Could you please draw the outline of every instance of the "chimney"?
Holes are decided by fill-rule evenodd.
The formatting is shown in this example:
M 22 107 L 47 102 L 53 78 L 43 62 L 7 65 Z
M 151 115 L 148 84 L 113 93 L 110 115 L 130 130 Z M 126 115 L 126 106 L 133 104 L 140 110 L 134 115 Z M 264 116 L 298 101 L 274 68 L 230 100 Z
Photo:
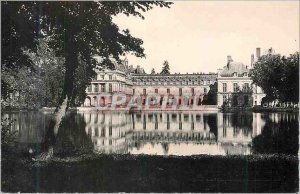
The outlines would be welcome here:
M 261 52 L 260 48 L 256 48 L 256 56 L 258 60 L 260 57 Z
M 253 67 L 254 63 L 254 54 L 252 54 L 251 57 L 251 67 Z
M 230 55 L 228 55 L 227 58 L 227 63 L 229 63 L 233 61 Z

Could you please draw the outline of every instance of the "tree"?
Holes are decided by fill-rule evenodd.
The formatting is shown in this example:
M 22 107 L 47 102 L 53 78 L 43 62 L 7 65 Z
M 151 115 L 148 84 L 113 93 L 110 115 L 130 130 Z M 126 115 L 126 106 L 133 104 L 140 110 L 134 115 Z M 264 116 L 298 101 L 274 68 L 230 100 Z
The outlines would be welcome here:
M 155 74 L 155 69 L 153 68 L 152 67 L 151 74 Z
M 296 53 L 287 58 L 278 54 L 273 54 L 269 53 L 269 54 L 262 56 L 258 62 L 254 66 L 252 73 L 253 83 L 261 87 L 264 91 L 266 95 L 265 101 L 270 102 L 276 100 L 283 102 L 292 102 L 297 103 L 299 98 L 299 53 Z
M 162 70 L 160 74 L 161 74 L 165 75 L 170 74 L 170 69 L 169 64 L 167 60 L 165 60 L 163 64 Z
M 28 10 L 23 6 L 24 2 L 1 2 L 1 56 L 1 72 L 9 72 L 10 75 L 17 74 L 17 71 L 21 72 L 26 67 L 31 68 L 32 64 L 28 56 L 23 51 L 29 49 L 34 51 L 36 49 L 37 39 L 38 35 L 39 35 L 35 16 L 37 10 L 29 8 L 34 2 L 26 2 Z M 1 76 L 1 95 L 2 99 L 8 98 L 14 87 L 9 79 L 5 79 L 6 77 Z
M 217 82 L 216 82 L 212 85 L 210 85 L 210 89 L 207 95 L 204 96 L 204 100 L 203 104 L 208 105 L 216 105 L 217 103 Z
M 130 33 L 128 29 L 121 31 L 117 25 L 113 23 L 112 17 L 121 14 L 136 16 L 144 19 L 142 13 L 152 9 L 154 6 L 169 7 L 171 3 L 165 2 L 101 2 L 80 2 L 76 1 L 70 2 L 47 2 L 5 2 L 2 7 L 5 12 L 1 25 L 2 30 L 8 28 L 9 30 L 3 34 L 5 42 L 5 48 L 2 47 L 2 51 L 12 43 L 10 39 L 16 37 L 16 43 L 22 36 L 23 30 L 30 35 L 23 44 L 18 45 L 17 49 L 22 50 L 23 47 L 35 48 L 38 37 L 50 37 L 49 46 L 55 51 L 56 56 L 64 58 L 64 68 L 63 89 L 60 95 L 58 104 L 56 105 L 55 118 L 49 125 L 49 129 L 54 129 L 54 133 L 57 134 L 60 123 L 66 112 L 71 105 L 77 104 L 76 99 L 83 94 L 85 89 L 90 82 L 95 73 L 94 69 L 99 65 L 93 57 L 98 55 L 101 59 L 101 65 L 109 67 L 113 66 L 114 61 L 121 62 L 120 57 L 126 53 L 130 53 L 138 57 L 145 57 L 144 50 L 141 46 L 143 42 L 141 39 L 133 37 Z M 84 84 L 83 82 L 80 87 L 76 86 L 76 75 L 85 76 Z M 15 66 L 9 61 L 10 53 L 5 54 L 4 66 Z M 24 24 L 14 20 L 22 17 L 26 18 L 19 21 L 24 21 Z M 12 21 L 13 27 L 9 22 Z
M 284 101 L 296 103 L 300 102 L 299 101 L 299 52 L 296 52 L 286 59 L 284 57 L 284 77 L 283 79 L 281 91 L 282 95 L 281 99 Z
M 49 36 L 48 38 L 40 38 L 38 43 L 36 52 L 28 52 L 26 53 L 29 57 L 32 62 L 36 72 L 37 72 L 38 82 L 36 80 L 35 84 L 40 89 L 36 93 L 39 97 L 39 103 L 43 106 L 50 107 L 54 107 L 58 104 L 60 96 L 63 90 L 63 80 L 65 71 L 64 66 L 64 57 L 56 57 L 53 49 L 49 48 L 48 44 L 50 40 Z

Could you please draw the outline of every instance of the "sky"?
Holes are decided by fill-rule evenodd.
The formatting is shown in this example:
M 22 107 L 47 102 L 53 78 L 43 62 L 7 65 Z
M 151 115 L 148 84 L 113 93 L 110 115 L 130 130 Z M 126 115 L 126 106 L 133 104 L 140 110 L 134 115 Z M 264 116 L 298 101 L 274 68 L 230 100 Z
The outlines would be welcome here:
M 250 65 L 251 59 L 251 54 L 255 54 L 255 49 L 260 46 L 262 53 L 271 47 L 279 54 L 288 55 L 299 50 L 299 1 L 193 1 L 175 1 L 170 9 L 157 7 L 150 11 L 144 13 L 145 19 L 131 16 L 119 15 L 113 19 L 121 29 L 129 29 L 133 36 L 140 38 L 144 41 L 143 46 L 145 50 L 146 58 L 138 58 L 132 55 L 127 55 L 128 63 L 134 66 L 140 65 L 148 74 L 153 67 L 156 72 L 160 72 L 165 59 L 169 62 L 171 73 L 179 73 L 214 72 L 226 65 L 227 55 L 231 55 L 234 61 L 241 62 L 246 65 Z

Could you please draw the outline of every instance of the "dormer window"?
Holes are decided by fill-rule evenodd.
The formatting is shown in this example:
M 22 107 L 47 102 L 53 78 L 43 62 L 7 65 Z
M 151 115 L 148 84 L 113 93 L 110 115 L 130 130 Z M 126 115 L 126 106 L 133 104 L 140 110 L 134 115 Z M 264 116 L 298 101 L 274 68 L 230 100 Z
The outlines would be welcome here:
M 233 75 L 234 76 L 236 77 L 237 76 L 237 72 L 234 72 Z
M 244 72 L 243 76 L 248 76 L 247 72 Z

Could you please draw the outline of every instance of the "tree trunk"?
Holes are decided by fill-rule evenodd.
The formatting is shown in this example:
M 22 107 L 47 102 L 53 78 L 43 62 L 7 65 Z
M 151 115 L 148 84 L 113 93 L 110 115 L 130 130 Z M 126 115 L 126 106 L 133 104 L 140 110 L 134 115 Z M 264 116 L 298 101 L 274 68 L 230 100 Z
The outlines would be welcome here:
M 46 150 L 38 156 L 33 160 L 38 160 L 42 161 L 49 160 L 53 155 L 56 138 L 57 135 L 62 121 L 66 115 L 70 105 L 74 100 L 73 92 L 73 88 L 75 79 L 75 73 L 78 66 L 78 52 L 77 45 L 73 42 L 69 43 L 67 47 L 68 51 L 66 55 L 65 67 L 66 69 L 64 79 L 64 84 L 63 91 L 60 98 L 59 103 L 55 110 L 53 114 L 53 118 L 50 122 L 48 127 L 47 127 L 44 150 Z

